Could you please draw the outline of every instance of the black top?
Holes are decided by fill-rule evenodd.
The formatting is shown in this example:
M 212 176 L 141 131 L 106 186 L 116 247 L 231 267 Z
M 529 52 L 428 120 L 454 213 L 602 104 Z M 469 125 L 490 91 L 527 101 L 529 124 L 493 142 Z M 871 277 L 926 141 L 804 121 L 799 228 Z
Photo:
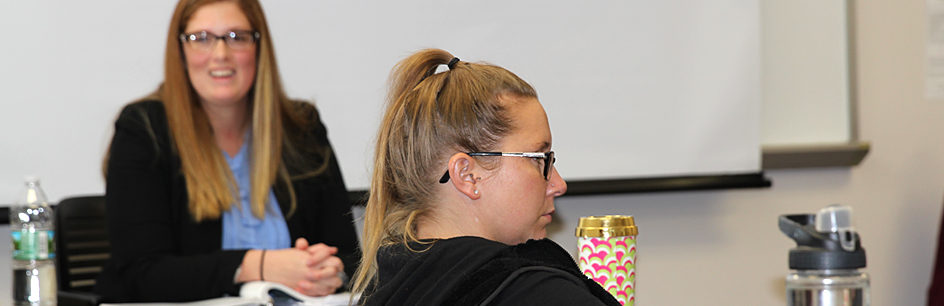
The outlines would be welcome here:
M 115 133 L 111 144 L 105 198 L 112 254 L 97 282 L 95 290 L 107 302 L 189 301 L 238 294 L 239 285 L 234 283 L 236 269 L 240 266 L 246 250 L 222 250 L 222 224 L 220 219 L 195 222 L 188 208 L 188 195 L 179 157 L 172 151 L 164 105 L 158 101 L 145 101 L 126 105 L 115 124 Z M 297 200 L 296 212 L 285 219 L 293 242 L 303 236 L 311 244 L 322 243 L 339 248 L 337 256 L 344 262 L 346 273 L 352 276 L 357 264 L 357 239 L 350 211 L 351 207 L 336 159 L 330 152 L 321 154 L 331 154 L 328 171 L 321 175 L 292 182 Z M 315 141 L 331 152 L 326 132 L 313 105 L 299 102 L 297 110 L 311 120 L 310 131 L 301 137 L 306 141 Z M 286 190 L 277 185 L 274 189 L 283 214 L 289 212 L 290 199 Z M 324 156 L 308 156 L 315 161 L 322 161 Z
M 389 245 L 381 248 L 378 254 L 378 276 L 376 287 L 367 289 L 368 294 L 361 298 L 361 304 L 370 305 L 484 305 L 537 305 L 620 305 L 618 301 L 594 281 L 582 275 L 572 257 L 556 243 L 547 239 L 529 241 L 523 244 L 512 246 L 478 237 L 458 237 L 424 244 L 410 243 L 411 250 L 402 244 Z

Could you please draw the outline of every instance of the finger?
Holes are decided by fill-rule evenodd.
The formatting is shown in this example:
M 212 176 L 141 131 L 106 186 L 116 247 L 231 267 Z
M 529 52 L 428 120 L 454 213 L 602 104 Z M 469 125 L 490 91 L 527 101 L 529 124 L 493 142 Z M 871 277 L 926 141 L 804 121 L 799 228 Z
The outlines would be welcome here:
M 337 278 L 339 273 L 344 270 L 339 269 L 338 265 L 327 265 L 311 271 L 306 274 L 307 279 L 314 281 L 328 279 L 333 278 Z
M 331 277 L 331 275 L 330 271 L 325 271 L 325 269 L 316 269 L 318 270 L 313 270 L 309 271 L 305 274 L 305 278 L 310 281 L 314 282 L 317 281 Z
M 322 243 L 320 243 L 310 246 L 309 246 L 307 250 L 311 253 L 318 252 L 324 250 L 326 250 L 332 255 L 336 254 L 337 250 L 337 248 L 326 245 Z
M 343 285 L 343 281 L 335 275 L 334 277 L 327 278 L 312 282 L 313 287 L 321 287 L 324 289 L 324 293 L 329 294 L 333 293 L 335 291 Z
M 298 282 L 296 291 L 298 291 L 304 294 L 311 296 L 324 296 L 333 293 L 337 288 L 326 284 L 314 282 L 305 281 L 303 280 Z
M 332 257 L 327 258 L 320 263 L 311 268 L 319 269 L 330 268 L 336 272 L 340 272 L 344 270 L 344 265 L 340 258 L 334 256 L 330 256 Z
M 344 284 L 341 278 L 336 275 L 338 274 L 334 274 L 334 277 L 329 278 L 317 281 L 316 284 L 321 284 L 327 288 L 328 290 L 329 288 L 329 293 L 332 293 Z
M 296 240 L 295 247 L 297 249 L 302 250 L 306 250 L 309 248 L 309 244 L 307 240 L 304 238 L 299 238 Z
M 331 257 L 333 257 L 331 252 L 327 249 L 320 249 L 312 253 L 311 253 L 306 263 L 308 267 L 316 267 L 322 264 L 326 260 Z
M 330 256 L 326 258 L 309 266 L 310 270 L 319 270 L 327 268 L 331 268 L 336 272 L 340 272 L 344 270 L 344 265 L 340 258 L 334 256 Z
M 299 281 L 298 286 L 301 290 L 300 292 L 310 296 L 321 296 L 326 295 L 323 286 L 319 285 L 309 281 L 301 280 L 303 281 Z
M 308 296 L 319 296 L 319 294 L 313 290 L 312 291 L 313 284 L 309 282 L 305 281 L 299 281 L 299 283 L 295 286 L 294 290 L 301 293 L 302 294 Z

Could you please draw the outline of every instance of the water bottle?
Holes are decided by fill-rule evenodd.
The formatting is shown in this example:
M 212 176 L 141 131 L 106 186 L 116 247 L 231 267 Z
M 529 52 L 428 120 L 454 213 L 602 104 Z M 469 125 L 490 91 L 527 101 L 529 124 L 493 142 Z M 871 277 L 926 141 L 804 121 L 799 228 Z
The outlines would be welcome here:
M 790 250 L 789 257 L 789 267 L 792 271 L 786 276 L 786 297 L 788 306 L 870 306 L 870 284 L 869 275 L 862 270 L 866 265 L 866 252 L 861 246 L 859 236 L 852 225 L 852 208 L 847 206 L 831 205 L 821 210 L 816 214 L 781 215 L 779 219 L 780 230 L 797 243 L 797 247 Z
M 25 182 L 25 188 L 10 210 L 10 223 L 12 243 L 13 301 L 15 306 L 55 306 L 57 302 L 57 285 L 55 265 L 55 244 L 54 215 L 48 203 L 37 177 L 26 177 Z

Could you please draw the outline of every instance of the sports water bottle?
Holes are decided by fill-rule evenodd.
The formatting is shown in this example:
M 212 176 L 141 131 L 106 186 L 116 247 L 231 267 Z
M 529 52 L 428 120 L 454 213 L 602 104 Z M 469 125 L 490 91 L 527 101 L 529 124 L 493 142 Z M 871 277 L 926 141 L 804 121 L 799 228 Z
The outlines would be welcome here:
M 786 298 L 788 306 L 870 306 L 870 276 L 862 270 L 866 265 L 866 251 L 861 247 L 859 236 L 852 225 L 852 208 L 847 206 L 831 205 L 821 210 L 816 214 L 781 215 L 779 219 L 780 230 L 797 243 L 797 247 L 790 250 L 789 257 L 789 266 L 792 271 L 786 276 Z
M 53 212 L 48 204 L 47 199 L 36 177 L 26 177 L 25 188 L 10 210 L 10 223 L 12 243 L 13 301 L 15 306 L 55 306 L 57 302 L 57 285 L 55 265 L 55 245 L 54 216 Z

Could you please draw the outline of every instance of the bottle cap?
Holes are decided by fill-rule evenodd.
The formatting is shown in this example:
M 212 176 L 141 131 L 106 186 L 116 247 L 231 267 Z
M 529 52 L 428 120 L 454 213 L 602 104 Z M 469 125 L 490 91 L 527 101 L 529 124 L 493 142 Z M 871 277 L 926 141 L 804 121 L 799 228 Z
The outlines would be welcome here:
M 39 183 L 40 179 L 39 176 L 33 175 L 24 176 L 24 182 L 31 183 Z
M 576 230 L 576 236 L 581 237 L 605 237 L 628 236 L 634 236 L 638 235 L 638 230 L 635 225 L 633 216 L 610 215 L 604 216 L 589 216 L 580 218 Z
M 779 226 L 782 233 L 796 242 L 798 246 L 789 251 L 789 269 L 802 270 L 858 269 L 866 267 L 866 254 L 860 243 L 860 238 L 851 225 L 851 208 L 843 206 L 834 205 L 821 210 L 816 214 L 780 215 L 779 220 Z

